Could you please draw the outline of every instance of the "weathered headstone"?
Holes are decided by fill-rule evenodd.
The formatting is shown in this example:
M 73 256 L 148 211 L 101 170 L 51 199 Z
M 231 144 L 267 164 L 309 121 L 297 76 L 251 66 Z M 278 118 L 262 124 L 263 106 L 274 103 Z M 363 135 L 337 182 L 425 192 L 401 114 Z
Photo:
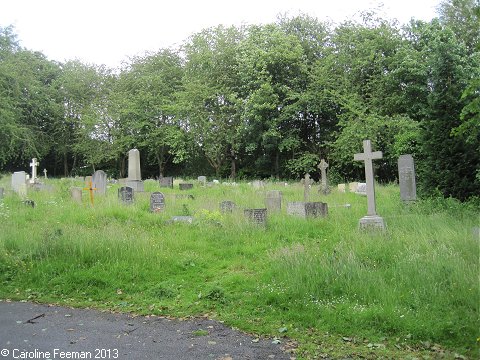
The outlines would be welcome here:
M 272 191 L 267 191 L 265 201 L 265 205 L 266 207 L 269 212 L 276 212 L 281 210 L 282 198 L 282 192 L 277 190 L 270 190 Z
M 346 184 L 344 183 L 340 184 L 339 185 L 338 183 L 337 188 L 340 193 L 345 193 L 346 191 Z
M 32 169 L 32 176 L 30 182 L 31 183 L 35 183 L 35 182 L 37 178 L 37 167 L 39 164 L 36 158 L 33 158 L 31 164 L 30 162 L 30 166 Z
M 321 202 L 288 202 L 287 205 L 287 214 L 301 217 L 306 218 L 311 218 L 324 217 L 328 215 L 328 204 Z
M 321 159 L 321 161 L 317 167 L 321 172 L 321 183 L 320 192 L 321 192 L 326 195 L 327 194 L 331 191 L 330 190 L 328 184 L 326 169 L 328 168 L 329 164 L 323 159 Z
M 71 191 L 71 196 L 73 200 L 79 203 L 82 203 L 82 188 L 78 187 L 72 187 L 70 193 Z
M 154 192 L 151 194 L 150 201 L 150 211 L 153 212 L 160 212 L 164 210 L 165 206 L 165 197 L 163 193 L 159 192 Z
M 205 186 L 207 181 L 207 177 L 205 176 L 198 176 L 197 181 L 203 185 L 201 186 Z
M 309 197 L 310 189 L 310 174 L 308 173 L 305 174 L 304 183 L 304 200 L 305 202 L 308 201 Z
M 27 175 L 25 171 L 18 171 L 20 172 L 15 172 L 12 174 L 11 185 L 14 192 L 20 195 L 26 196 L 26 175 Z
M 0 187 L 0 199 L 1 201 L 4 197 L 4 188 L 2 187 Z
M 401 200 L 406 201 L 414 201 L 417 199 L 416 192 L 416 184 L 415 175 L 414 160 L 411 154 L 407 154 L 405 155 L 401 155 L 398 160 L 398 168 L 399 178 L 400 194 Z
M 365 183 L 359 183 L 361 182 L 357 183 L 356 191 L 355 192 L 356 194 L 366 196 L 367 194 L 367 184 Z
M 223 214 L 228 213 L 232 213 L 234 210 L 236 206 L 236 204 L 232 201 L 227 200 L 225 201 L 220 202 L 219 206 L 220 208 L 220 212 Z
M 95 189 L 96 187 L 96 193 L 99 194 L 104 195 L 106 194 L 107 184 L 107 174 L 102 170 L 96 170 L 92 177 L 92 184 Z
M 135 190 L 133 191 L 144 192 L 144 185 L 141 179 L 140 155 L 138 149 L 131 149 L 128 154 L 128 173 L 127 186 Z
M 260 208 L 258 209 L 244 209 L 244 216 L 251 222 L 258 225 L 266 225 L 267 219 L 267 209 L 265 208 Z
M 383 218 L 377 215 L 376 210 L 375 197 L 374 178 L 373 159 L 380 159 L 384 156 L 381 151 L 372 152 L 370 140 L 363 140 L 363 146 L 364 152 L 362 153 L 354 154 L 354 161 L 364 161 L 365 167 L 366 186 L 367 202 L 367 215 L 359 220 L 359 227 L 362 229 L 370 228 L 377 229 L 385 229 L 385 224 Z
M 253 188 L 258 190 L 259 189 L 264 188 L 265 185 L 263 181 L 259 180 L 255 180 L 250 184 L 254 187 Z
M 478 227 L 473 227 L 472 230 L 473 239 L 477 241 L 480 241 L 480 227 L 476 226 Z
M 193 184 L 191 183 L 180 183 L 179 185 L 179 189 L 182 190 L 188 190 L 193 188 Z
M 125 204 L 132 204 L 134 200 L 134 189 L 128 186 L 123 186 L 125 187 L 120 187 L 118 190 L 118 198 Z
M 163 177 L 159 179 L 159 186 L 162 187 L 173 188 L 173 177 Z
M 349 191 L 353 193 L 356 192 L 357 192 L 358 187 L 359 183 L 357 182 L 351 182 L 349 184 L 348 183 Z

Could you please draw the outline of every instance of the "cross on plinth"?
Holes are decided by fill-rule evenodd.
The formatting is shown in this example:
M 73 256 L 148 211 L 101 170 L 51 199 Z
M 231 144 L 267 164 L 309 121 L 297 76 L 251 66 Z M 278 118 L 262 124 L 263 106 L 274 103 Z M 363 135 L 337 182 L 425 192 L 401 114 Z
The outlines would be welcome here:
M 360 220 L 360 227 L 376 227 L 384 229 L 384 223 L 382 218 L 376 214 L 376 209 L 375 198 L 374 177 L 373 164 L 372 160 L 376 159 L 380 159 L 384 156 L 381 151 L 372 152 L 371 147 L 371 140 L 363 140 L 363 146 L 364 152 L 362 153 L 354 154 L 354 161 L 364 161 L 365 165 L 366 190 L 367 196 L 367 216 Z
M 329 190 L 328 187 L 328 183 L 326 173 L 326 169 L 328 168 L 329 164 L 323 159 L 321 159 L 321 161 L 317 167 L 321 172 L 321 189 L 324 194 L 328 194 Z
M 90 200 L 92 207 L 94 204 L 94 196 L 93 194 L 96 189 L 97 191 L 97 188 L 94 188 L 92 185 L 92 181 L 89 181 L 89 187 L 83 188 L 83 190 L 88 190 L 90 193 Z
M 44 176 L 44 178 L 47 179 L 47 170 L 45 169 L 43 170 Z
M 36 158 L 33 158 L 31 164 L 30 162 L 30 166 L 32 169 L 32 177 L 30 182 L 34 184 L 37 177 L 37 167 L 39 164 Z

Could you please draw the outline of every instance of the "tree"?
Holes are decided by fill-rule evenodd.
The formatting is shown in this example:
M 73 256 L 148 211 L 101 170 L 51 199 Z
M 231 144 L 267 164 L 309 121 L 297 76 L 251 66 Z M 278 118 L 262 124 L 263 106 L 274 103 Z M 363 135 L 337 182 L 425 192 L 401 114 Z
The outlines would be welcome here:
M 123 70 L 119 78 L 116 93 L 117 101 L 121 101 L 121 105 L 118 109 L 119 119 L 123 124 L 122 129 L 129 127 L 132 135 L 130 142 L 136 147 L 143 147 L 149 156 L 153 157 L 157 164 L 160 178 L 164 175 L 166 163 L 172 159 L 175 164 L 184 161 L 188 156 L 186 149 L 187 143 L 181 122 L 177 116 L 176 95 L 181 89 L 183 72 L 181 57 L 175 52 L 167 49 L 163 49 L 154 54 L 145 54 L 145 56 L 134 58 L 130 66 Z

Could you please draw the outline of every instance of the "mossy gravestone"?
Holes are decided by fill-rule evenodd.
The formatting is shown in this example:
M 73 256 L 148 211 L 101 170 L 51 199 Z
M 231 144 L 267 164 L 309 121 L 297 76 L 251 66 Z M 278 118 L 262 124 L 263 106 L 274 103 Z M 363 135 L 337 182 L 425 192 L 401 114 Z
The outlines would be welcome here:
M 159 179 L 159 186 L 162 187 L 173 188 L 173 177 L 163 177 Z
M 233 212 L 236 206 L 234 202 L 233 201 L 225 200 L 227 201 L 222 201 L 219 206 L 220 207 L 220 211 L 222 214 L 231 213 Z
M 267 221 L 267 209 L 265 208 L 261 208 L 259 209 L 245 209 L 244 211 L 244 215 L 248 221 L 249 220 L 252 224 L 253 223 L 257 225 L 265 226 Z
M 271 212 L 277 212 L 281 210 L 282 198 L 282 192 L 277 190 L 272 190 L 267 192 L 265 200 L 265 205 L 268 211 Z

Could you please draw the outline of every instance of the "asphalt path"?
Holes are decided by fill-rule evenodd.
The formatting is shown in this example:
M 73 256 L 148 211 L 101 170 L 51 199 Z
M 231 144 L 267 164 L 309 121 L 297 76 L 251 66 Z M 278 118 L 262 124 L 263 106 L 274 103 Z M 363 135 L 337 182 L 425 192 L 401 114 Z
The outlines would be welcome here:
M 282 351 L 283 344 L 274 344 L 271 339 L 258 339 L 230 328 L 219 322 L 202 318 L 182 320 L 151 316 L 137 316 L 86 309 L 77 309 L 24 302 L 12 302 L 0 301 L 0 359 L 117 359 L 121 360 L 152 359 L 183 360 L 200 359 L 225 360 L 256 359 L 292 359 L 291 355 Z

